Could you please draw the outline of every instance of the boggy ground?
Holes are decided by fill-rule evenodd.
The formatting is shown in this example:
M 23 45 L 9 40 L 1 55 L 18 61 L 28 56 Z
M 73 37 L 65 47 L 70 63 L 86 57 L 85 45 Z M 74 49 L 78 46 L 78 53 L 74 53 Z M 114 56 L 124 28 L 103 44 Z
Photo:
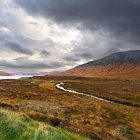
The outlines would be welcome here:
M 4 80 L 0 81 L 0 106 L 3 108 L 15 111 L 20 114 L 24 114 L 36 120 L 51 124 L 51 125 L 63 128 L 69 131 L 76 132 L 80 134 L 91 138 L 92 139 L 99 139 L 122 140 L 140 140 L 140 108 L 131 107 L 115 103 L 107 103 L 103 101 L 100 101 L 96 99 L 84 96 L 69 93 L 58 90 L 55 85 L 60 82 L 65 82 L 68 89 L 69 88 L 73 88 L 79 90 L 73 83 L 80 84 L 84 87 L 80 90 L 85 90 L 90 88 L 88 86 L 90 82 L 94 84 L 94 87 L 100 83 L 104 82 L 105 86 L 107 82 L 100 79 L 96 79 L 97 84 L 91 80 L 83 79 L 56 79 L 47 78 L 47 79 L 36 78 L 38 79 L 32 79 L 10 80 Z M 140 92 L 137 84 L 133 84 L 134 87 L 128 86 L 129 90 L 134 90 L 136 85 L 137 92 L 136 96 L 137 98 Z M 100 86 L 96 88 L 102 88 L 100 95 L 104 91 L 108 92 L 108 88 L 106 86 L 100 87 Z M 118 94 L 119 99 L 124 99 L 122 94 L 120 88 L 118 88 L 119 93 Z M 131 95 L 129 95 L 129 101 L 140 103 L 138 101 L 130 98 Z M 116 82 L 110 82 L 110 87 L 115 87 Z M 136 94 L 131 94 L 133 98 Z M 115 88 L 115 93 L 117 88 Z M 124 87 L 124 85 L 121 86 Z
M 66 88 L 93 95 L 110 100 L 112 100 L 112 101 L 132 106 L 135 106 L 140 108 L 140 81 L 125 80 L 107 79 L 86 79 L 77 81 L 79 80 L 65 82 L 64 87 Z

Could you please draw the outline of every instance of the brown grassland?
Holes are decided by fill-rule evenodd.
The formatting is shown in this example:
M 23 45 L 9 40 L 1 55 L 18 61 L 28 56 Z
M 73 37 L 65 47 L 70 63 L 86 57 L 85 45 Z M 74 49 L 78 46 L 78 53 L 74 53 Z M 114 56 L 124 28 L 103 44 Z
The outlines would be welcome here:
M 74 81 L 66 82 L 64 86 L 64 87 L 75 90 L 81 92 L 82 92 L 93 95 L 114 101 L 130 105 L 132 104 L 132 105 L 140 107 L 140 81 L 122 80 L 103 79 L 90 79 L 88 80 Z
M 73 89 L 90 94 L 93 94 L 101 97 L 110 99 L 115 100 L 126 103 L 126 102 L 138 105 L 140 105 L 140 81 L 120 80 L 98 79 L 74 78 L 61 78 L 35 78 L 16 80 L 0 80 L 0 107 L 6 109 L 12 110 L 30 117 L 41 122 L 48 123 L 53 126 L 60 127 L 72 132 L 76 132 L 82 135 L 96 140 L 100 139 L 121 140 L 140 140 L 140 108 L 122 104 L 109 102 L 109 103 L 92 98 L 80 95 L 65 92 L 60 90 L 55 87 L 56 84 L 60 82 L 65 82 L 64 86 L 69 89 Z

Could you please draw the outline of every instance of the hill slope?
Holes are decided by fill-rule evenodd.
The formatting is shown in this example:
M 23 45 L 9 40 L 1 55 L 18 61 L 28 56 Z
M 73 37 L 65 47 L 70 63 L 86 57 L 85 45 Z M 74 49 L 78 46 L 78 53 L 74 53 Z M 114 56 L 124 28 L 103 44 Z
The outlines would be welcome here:
M 98 60 L 92 61 L 74 68 L 70 70 L 64 72 L 59 75 L 72 76 L 77 76 L 95 78 L 93 77 L 106 78 L 111 78 L 128 79 L 139 80 L 140 78 L 140 50 L 134 50 L 136 51 L 119 52 L 103 58 Z
M 0 72 L 0 76 L 8 76 L 9 74 L 5 72 L 1 71 Z

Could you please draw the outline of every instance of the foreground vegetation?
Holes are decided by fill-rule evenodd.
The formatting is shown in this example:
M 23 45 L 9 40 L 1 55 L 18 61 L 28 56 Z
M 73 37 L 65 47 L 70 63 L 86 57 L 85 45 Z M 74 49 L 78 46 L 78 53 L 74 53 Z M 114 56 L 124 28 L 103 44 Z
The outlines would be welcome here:
M 24 114 L 35 120 L 54 126 L 58 128 L 62 128 L 70 132 L 78 133 L 82 135 L 90 138 L 94 140 L 128 140 L 140 140 L 140 108 L 137 108 L 114 103 L 108 103 L 92 98 L 73 94 L 61 91 L 56 88 L 55 85 L 60 82 L 65 82 L 64 86 L 66 86 L 66 88 L 70 88 L 78 90 L 83 90 L 82 93 L 86 90 L 92 90 L 89 88 L 93 88 L 93 83 L 94 85 L 95 88 L 97 84 L 98 93 L 100 94 L 105 92 L 109 94 L 109 86 L 111 90 L 114 86 L 114 92 L 119 94 L 117 99 L 124 100 L 123 93 L 121 95 L 121 84 L 123 88 L 129 88 L 133 93 L 129 92 L 128 96 L 134 98 L 135 92 L 137 98 L 140 91 L 136 81 L 128 81 L 126 87 L 124 81 L 119 81 L 120 85 L 118 89 L 116 85 L 117 81 L 113 81 L 105 79 L 80 79 L 78 78 L 74 79 L 62 78 L 38 78 L 36 79 L 8 80 L 0 81 L 0 105 L 2 108 L 12 110 L 20 114 Z M 128 102 L 139 102 L 135 100 L 130 98 Z M 132 87 L 128 82 L 132 83 Z M 127 90 L 125 95 L 127 95 Z M 113 92 L 113 88 L 111 91 Z M 100 93 L 99 90 L 102 92 Z
M 0 110 L 0 140 L 87 140 L 86 138 L 70 133 L 59 128 L 55 128 L 33 120 L 27 117 L 23 116 L 20 115 L 20 116 L 10 111 L 8 111 Z

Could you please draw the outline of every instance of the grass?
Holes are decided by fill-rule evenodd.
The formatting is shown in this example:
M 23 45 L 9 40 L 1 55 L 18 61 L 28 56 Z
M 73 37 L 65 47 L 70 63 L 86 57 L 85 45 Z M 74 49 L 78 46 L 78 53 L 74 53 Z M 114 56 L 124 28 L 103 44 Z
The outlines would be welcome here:
M 132 129 L 128 126 L 127 125 L 125 126 L 123 128 L 122 127 L 120 131 L 121 131 L 123 135 L 126 135 L 129 139 L 133 139 L 134 135 L 134 133 Z
M 52 126 L 52 128 L 57 127 L 57 129 L 64 130 L 84 136 L 86 136 L 94 140 L 99 140 L 103 139 L 112 140 L 125 140 L 129 139 L 134 140 L 140 140 L 140 108 L 137 108 L 129 106 L 125 106 L 120 104 L 114 103 L 108 103 L 92 98 L 84 96 L 77 95 L 65 92 L 59 90 L 55 87 L 56 83 L 65 82 L 64 86 L 67 88 L 71 88 L 84 92 L 95 93 L 107 97 L 112 97 L 113 99 L 126 100 L 133 103 L 135 102 L 139 104 L 137 97 L 139 97 L 140 93 L 139 85 L 139 81 L 107 80 L 109 79 L 45 79 L 23 79 L 21 80 L 6 80 L 0 81 L 0 107 L 4 109 L 12 110 L 21 114 L 25 114 L 34 120 L 34 122 L 38 121 L 44 124 L 48 124 Z M 36 125 L 37 130 L 39 125 Z
M 89 80 L 83 80 L 77 81 L 75 80 L 71 81 L 67 81 L 64 86 L 67 88 L 68 88 L 82 92 L 95 95 L 101 97 L 122 102 L 126 103 L 126 104 L 128 103 L 140 106 L 140 81 L 121 80 L 98 79 L 93 79 Z
M 78 135 L 65 131 L 64 130 L 59 128 L 55 128 L 37 121 L 35 121 L 31 119 L 24 116 L 18 115 L 16 113 L 9 111 L 0 110 L 0 140 L 37 140 L 87 140 L 87 138 L 82 137 Z

